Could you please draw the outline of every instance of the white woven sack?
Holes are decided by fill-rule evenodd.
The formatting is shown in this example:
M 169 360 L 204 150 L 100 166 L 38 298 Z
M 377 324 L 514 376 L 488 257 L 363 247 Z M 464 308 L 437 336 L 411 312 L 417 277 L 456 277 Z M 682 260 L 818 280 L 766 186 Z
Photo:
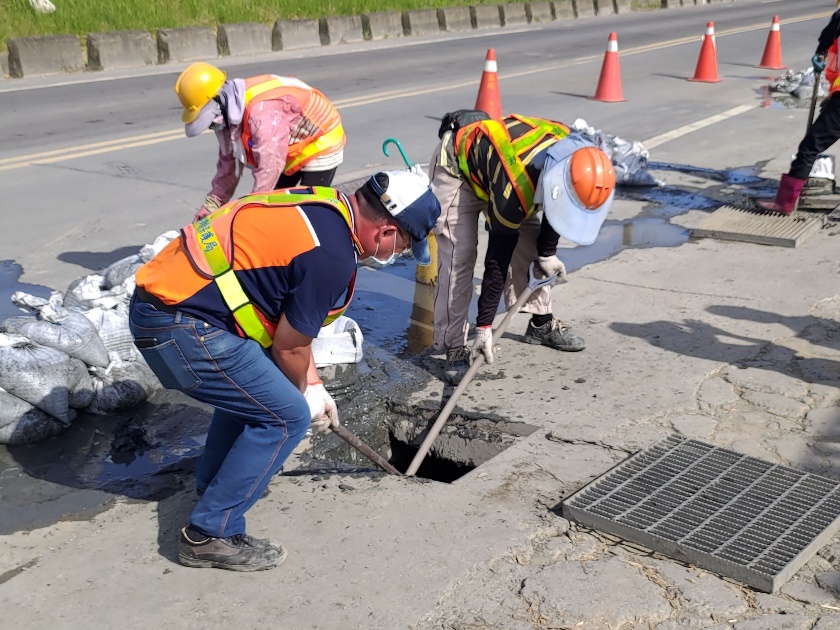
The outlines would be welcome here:
M 315 361 L 316 367 L 323 367 L 331 365 L 359 363 L 363 357 L 363 335 L 356 322 L 350 318 L 342 316 L 328 326 L 322 328 L 317 338 L 312 341 L 312 350 Z

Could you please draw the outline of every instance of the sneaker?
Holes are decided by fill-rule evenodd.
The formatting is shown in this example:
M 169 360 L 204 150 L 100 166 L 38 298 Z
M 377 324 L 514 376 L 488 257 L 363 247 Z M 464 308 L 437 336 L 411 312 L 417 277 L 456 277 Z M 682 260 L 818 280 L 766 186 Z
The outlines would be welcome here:
M 455 385 L 459 383 L 466 373 L 470 366 L 470 354 L 468 349 L 464 346 L 455 346 L 446 350 L 446 358 L 444 370 L 444 376 L 446 381 L 450 384 Z
M 192 528 L 189 534 L 186 527 L 181 530 L 179 546 L 179 560 L 182 565 L 195 568 L 217 568 L 238 571 L 258 571 L 272 568 L 285 561 L 286 553 L 283 547 L 266 540 L 254 538 L 246 534 L 242 534 L 224 538 L 205 537 L 195 540 Z
M 525 341 L 532 344 L 539 344 L 548 346 L 561 351 L 576 352 L 585 349 L 585 343 L 583 339 L 572 332 L 571 328 L 561 321 L 553 317 L 550 322 L 538 327 L 529 322 L 525 335 Z

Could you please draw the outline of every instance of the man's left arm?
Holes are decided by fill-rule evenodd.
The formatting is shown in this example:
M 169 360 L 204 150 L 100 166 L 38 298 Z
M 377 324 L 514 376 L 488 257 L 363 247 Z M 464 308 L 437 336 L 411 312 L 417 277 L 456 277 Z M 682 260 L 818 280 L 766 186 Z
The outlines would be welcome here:
M 840 37 L 840 10 L 835 11 L 830 20 L 828 25 L 822 31 L 818 39 L 818 45 L 815 54 L 824 56 L 837 38 Z

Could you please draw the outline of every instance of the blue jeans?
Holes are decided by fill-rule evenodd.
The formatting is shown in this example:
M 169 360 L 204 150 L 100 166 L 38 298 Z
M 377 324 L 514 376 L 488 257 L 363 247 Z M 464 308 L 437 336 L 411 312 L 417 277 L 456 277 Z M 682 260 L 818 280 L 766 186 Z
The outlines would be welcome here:
M 139 350 L 164 387 L 178 390 L 215 408 L 204 451 L 197 464 L 196 483 L 200 498 L 190 518 L 191 525 L 208 536 L 223 538 L 245 533 L 245 513 L 263 495 L 267 485 L 303 437 L 310 424 L 310 412 L 302 393 L 291 383 L 259 344 L 178 312 L 164 312 L 136 299 L 131 302 L 129 326 Z

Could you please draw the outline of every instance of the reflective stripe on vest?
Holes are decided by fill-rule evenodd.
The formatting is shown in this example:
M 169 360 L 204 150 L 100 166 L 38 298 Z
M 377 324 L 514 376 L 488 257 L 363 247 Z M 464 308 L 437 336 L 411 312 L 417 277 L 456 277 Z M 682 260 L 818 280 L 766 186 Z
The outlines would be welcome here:
M 503 120 L 486 120 L 475 123 L 460 130 L 456 140 L 459 169 L 470 183 L 477 197 L 485 201 L 490 201 L 487 192 L 469 171 L 468 155 L 479 130 L 485 133 L 500 156 L 509 180 L 527 217 L 533 212 L 533 202 L 535 191 L 535 184 L 524 169 L 530 162 L 530 158 L 569 134 L 569 127 L 543 119 L 525 117 L 514 114 L 510 117 L 533 128 L 512 141 L 507 126 Z M 524 160 L 520 156 L 530 151 L 530 156 Z M 542 140 L 547 135 L 551 137 Z
M 283 173 L 290 176 L 298 171 L 309 162 L 323 154 L 335 153 L 346 145 L 346 138 L 339 114 L 324 95 L 304 82 L 292 77 L 282 77 L 275 75 L 265 75 L 265 79 L 247 87 L 245 93 L 245 109 L 241 137 L 248 165 L 253 168 L 256 164 L 253 156 L 250 138 L 251 134 L 247 122 L 250 115 L 250 107 L 253 103 L 283 96 L 287 94 L 294 96 L 301 102 L 303 116 L 313 124 L 312 134 L 290 145 Z
M 182 231 L 189 256 L 197 271 L 213 278 L 226 304 L 243 334 L 268 349 L 272 344 L 276 323 L 267 319 L 248 298 L 232 267 L 233 255 L 230 233 L 224 242 L 219 237 L 213 223 L 223 223 L 231 233 L 234 215 L 246 207 L 258 206 L 269 207 L 294 207 L 311 204 L 326 205 L 341 215 L 350 230 L 356 252 L 361 252 L 361 246 L 355 234 L 353 214 L 334 189 L 322 187 L 310 187 L 311 193 L 278 193 L 249 195 L 225 206 Z M 343 305 L 330 310 L 323 326 L 330 324 L 346 311 L 353 297 L 356 275 L 355 270 L 346 292 L 346 299 Z

